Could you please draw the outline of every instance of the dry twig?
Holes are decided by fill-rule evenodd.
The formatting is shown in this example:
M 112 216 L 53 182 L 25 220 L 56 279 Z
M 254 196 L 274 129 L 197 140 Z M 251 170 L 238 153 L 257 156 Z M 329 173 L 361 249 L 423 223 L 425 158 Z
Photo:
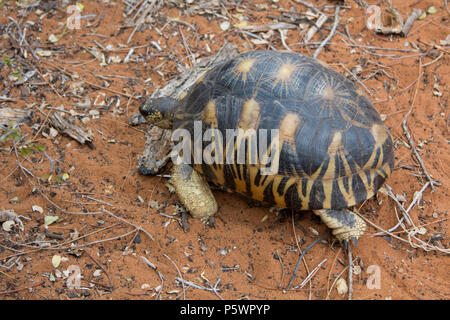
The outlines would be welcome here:
M 61 133 L 65 134 L 79 142 L 81 144 L 86 144 L 92 148 L 92 138 L 90 134 L 85 132 L 79 127 L 75 125 L 70 123 L 66 120 L 58 113 L 52 113 L 48 118 L 51 125 Z
M 415 146 L 415 143 L 411 136 L 411 135 L 407 127 L 407 121 L 414 107 L 415 98 L 416 98 L 420 82 L 420 77 L 422 73 L 422 59 L 419 59 L 419 76 L 411 105 L 410 109 L 406 115 L 402 122 L 402 127 L 407 138 L 410 146 L 426 177 L 429 182 L 433 193 L 435 190 L 434 185 L 440 185 L 440 183 L 433 180 L 426 168 L 424 163 L 417 150 Z
M 401 31 L 401 35 L 404 37 L 406 37 L 415 21 L 421 16 L 422 12 L 422 10 L 420 9 L 414 9 L 410 16 L 408 17 L 403 26 Z
M 302 251 L 300 255 L 293 273 L 288 285 L 286 288 L 288 290 L 292 288 L 293 282 L 295 279 L 296 274 L 299 268 L 301 262 L 305 253 L 310 249 L 317 243 L 324 239 L 325 238 L 329 235 L 329 232 L 327 232 L 315 240 Z
M 327 15 L 323 14 L 321 14 L 315 23 L 308 31 L 306 35 L 304 36 L 303 41 L 306 43 L 308 43 L 319 30 L 327 20 L 328 19 Z
M 348 300 L 352 300 L 353 294 L 353 261 L 351 249 L 351 247 L 349 244 L 348 249 L 349 270 L 348 287 Z
M 196 284 L 187 280 L 185 280 L 179 277 L 176 277 L 175 280 L 181 283 L 182 283 L 183 287 L 185 285 L 198 289 L 208 291 L 210 291 L 217 295 L 222 301 L 224 299 L 217 293 L 221 291 L 221 290 L 216 287 L 220 284 L 220 280 L 219 278 L 214 286 L 214 287 L 209 288 L 199 285 Z
M 184 284 L 185 282 L 180 271 L 178 267 L 175 263 L 168 255 L 164 254 L 162 255 L 166 258 L 173 264 L 177 271 L 178 272 L 180 281 L 182 285 L 183 291 L 183 300 L 186 300 L 185 291 L 185 286 Z
M 316 50 L 313 55 L 314 59 L 315 57 L 316 59 L 320 52 L 327 43 L 334 35 L 336 31 L 339 24 L 339 16 L 340 6 L 336 6 L 335 11 L 334 23 L 332 28 L 329 34 L 322 42 Z

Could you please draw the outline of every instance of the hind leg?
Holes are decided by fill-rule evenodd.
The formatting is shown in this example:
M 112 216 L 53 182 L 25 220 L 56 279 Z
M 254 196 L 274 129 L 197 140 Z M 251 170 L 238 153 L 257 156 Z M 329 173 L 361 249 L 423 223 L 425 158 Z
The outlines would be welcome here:
M 336 210 L 330 209 L 323 209 L 321 210 L 314 210 L 314 213 L 320 217 L 323 222 L 332 230 L 332 234 L 342 243 L 345 248 L 347 248 L 348 242 L 351 241 L 356 245 L 357 244 L 357 240 L 365 231 L 367 227 L 366 222 L 357 215 L 351 211 L 347 209 Z
M 179 165 L 174 165 L 172 172 L 171 182 L 182 204 L 191 214 L 195 218 L 206 219 L 212 216 L 217 212 L 218 208 L 217 204 L 208 184 L 204 177 L 202 176 L 190 166 L 186 164 L 181 164 Z

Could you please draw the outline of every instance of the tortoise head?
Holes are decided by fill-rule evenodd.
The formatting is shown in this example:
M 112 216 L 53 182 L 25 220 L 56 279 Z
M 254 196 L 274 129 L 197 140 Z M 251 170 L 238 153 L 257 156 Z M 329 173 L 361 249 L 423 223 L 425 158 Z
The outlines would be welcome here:
M 139 110 L 143 117 L 150 123 L 159 127 L 163 129 L 172 129 L 174 114 L 178 105 L 178 101 L 174 99 L 167 97 L 163 97 L 159 98 L 147 98 L 140 106 Z

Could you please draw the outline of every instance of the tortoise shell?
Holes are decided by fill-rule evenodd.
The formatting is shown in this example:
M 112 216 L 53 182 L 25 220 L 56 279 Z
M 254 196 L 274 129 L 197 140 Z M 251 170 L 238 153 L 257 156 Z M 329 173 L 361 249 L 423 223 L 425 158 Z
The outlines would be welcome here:
M 248 51 L 212 69 L 199 79 L 186 96 L 180 101 L 175 117 L 173 129 L 186 128 L 194 138 L 194 121 L 201 121 L 203 134 L 207 129 L 218 129 L 222 134 L 224 142 L 227 129 L 262 130 L 278 129 L 278 171 L 274 174 L 262 174 L 262 165 L 249 162 L 250 143 L 245 144 L 245 161 L 230 163 L 192 163 L 194 169 L 204 175 L 208 181 L 223 188 L 278 207 L 306 210 L 346 208 L 372 197 L 390 174 L 393 168 L 394 158 L 392 139 L 375 108 L 357 85 L 318 60 L 292 52 L 262 51 Z M 230 143 L 220 145 L 225 156 L 231 150 L 235 161 L 238 148 L 244 139 L 237 137 Z M 272 135 L 267 134 L 268 146 L 275 140 Z M 196 141 L 202 144 L 202 149 L 212 142 Z

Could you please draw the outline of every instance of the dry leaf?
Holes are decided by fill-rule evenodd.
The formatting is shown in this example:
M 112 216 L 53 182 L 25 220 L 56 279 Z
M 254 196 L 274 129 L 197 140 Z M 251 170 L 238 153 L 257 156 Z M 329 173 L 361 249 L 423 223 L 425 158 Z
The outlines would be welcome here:
M 220 26 L 221 30 L 225 31 L 229 29 L 231 24 L 229 23 L 231 22 L 225 21 L 221 23 L 220 22 Z
M 42 214 L 43 212 L 43 211 L 42 207 L 35 205 L 32 206 L 32 211 L 34 212 L 38 212 Z
M 54 255 L 52 258 L 52 264 L 54 268 L 58 268 L 60 264 L 61 260 L 61 256 L 57 255 Z
M 348 291 L 348 286 L 346 280 L 342 278 L 341 278 L 337 280 L 336 284 L 336 288 L 338 292 L 339 295 L 343 295 L 347 293 Z
M 2 225 L 2 229 L 7 232 L 13 231 L 12 230 L 12 229 L 15 224 L 15 222 L 11 220 L 7 220 L 9 221 L 5 221 Z
M 48 215 L 44 217 L 44 225 L 46 226 L 50 225 L 55 222 L 59 219 L 59 216 L 50 216 Z

